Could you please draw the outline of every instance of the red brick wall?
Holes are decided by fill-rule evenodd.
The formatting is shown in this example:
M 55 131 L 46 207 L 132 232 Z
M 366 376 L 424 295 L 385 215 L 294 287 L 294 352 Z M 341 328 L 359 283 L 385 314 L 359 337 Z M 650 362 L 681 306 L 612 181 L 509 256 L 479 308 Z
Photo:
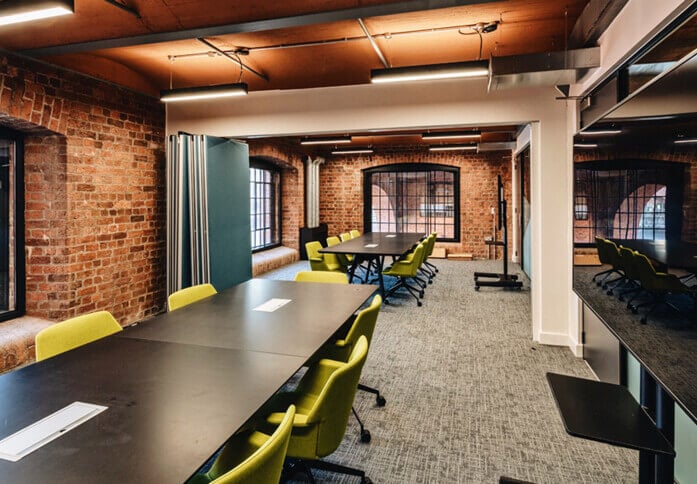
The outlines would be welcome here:
M 320 167 L 320 221 L 328 223 L 330 236 L 356 228 L 363 232 L 363 169 L 390 164 L 403 163 L 432 163 L 460 167 L 460 243 L 438 243 L 437 247 L 446 247 L 450 253 L 471 253 L 476 257 L 486 257 L 487 251 L 484 238 L 492 235 L 493 219 L 489 209 L 497 203 L 496 183 L 497 175 L 502 175 L 509 207 L 511 207 L 511 152 L 460 153 L 454 152 L 433 153 L 414 149 L 397 149 L 392 152 L 359 156 L 331 157 Z M 508 210 L 509 245 L 513 243 L 511 230 L 512 210 Z M 499 249 L 498 258 L 502 255 Z
M 303 155 L 291 146 L 276 142 L 250 141 L 249 146 L 250 158 L 258 158 L 273 164 L 281 169 L 281 180 L 282 190 L 281 194 L 282 204 L 282 245 L 299 250 L 299 229 L 304 226 L 304 172 Z
M 164 110 L 159 101 L 86 77 L 6 55 L 0 59 L 0 124 L 27 133 L 25 152 L 27 314 L 58 320 L 96 310 L 110 310 L 121 323 L 134 322 L 163 309 L 165 286 L 164 254 L 165 249 Z

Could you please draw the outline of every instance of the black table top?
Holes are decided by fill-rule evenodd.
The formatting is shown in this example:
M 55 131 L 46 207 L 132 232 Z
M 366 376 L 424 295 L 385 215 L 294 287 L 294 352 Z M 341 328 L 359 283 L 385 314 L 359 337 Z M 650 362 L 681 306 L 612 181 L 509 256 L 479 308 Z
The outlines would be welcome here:
M 621 343 L 686 412 L 697 423 L 697 345 L 697 329 L 696 325 L 675 327 L 674 322 L 652 317 L 646 325 L 639 324 L 639 317 L 626 309 L 626 303 L 607 295 L 591 281 L 594 274 L 600 271 L 601 267 L 578 267 L 574 268 L 574 291 L 581 299 L 599 318 Z
M 319 251 L 323 253 L 346 254 L 376 256 L 401 256 L 413 248 L 423 238 L 428 234 L 422 233 L 393 233 L 371 232 L 333 246 L 324 248 Z
M 183 482 L 219 448 L 306 361 L 302 357 L 131 339 L 112 336 L 44 361 L 0 376 L 0 440 L 75 401 L 99 404 L 110 408 L 16 462 L 0 460 L 0 482 Z
M 218 295 L 127 328 L 116 337 L 133 338 L 283 354 L 308 358 L 338 330 L 350 317 L 376 290 L 376 286 L 306 283 L 257 279 L 252 279 L 222 292 Z M 272 298 L 291 299 L 289 303 L 272 312 L 261 312 L 253 309 Z
M 658 454 L 675 455 L 673 448 L 628 390 L 624 386 L 547 372 L 547 378 L 566 430 L 571 435 L 597 441 Z
M 684 269 L 690 272 L 697 272 L 697 244 L 684 241 L 661 241 L 645 240 L 623 239 L 612 239 L 615 243 L 638 251 L 652 259 L 668 267 Z

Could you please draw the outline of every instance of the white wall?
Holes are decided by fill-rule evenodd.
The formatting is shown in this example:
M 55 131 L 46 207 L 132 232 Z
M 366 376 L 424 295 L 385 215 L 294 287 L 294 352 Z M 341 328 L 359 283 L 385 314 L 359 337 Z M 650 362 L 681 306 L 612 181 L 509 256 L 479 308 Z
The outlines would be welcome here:
M 532 335 L 535 340 L 548 344 L 572 345 L 567 324 L 569 320 L 568 296 L 571 291 L 571 191 L 571 143 L 568 135 L 566 102 L 555 100 L 557 92 L 551 88 L 525 89 L 487 93 L 485 79 L 392 85 L 360 85 L 290 91 L 274 91 L 250 93 L 247 97 L 211 102 L 169 105 L 167 115 L 167 129 L 170 134 L 180 131 L 226 136 L 313 134 L 374 129 L 421 128 L 426 127 L 532 123 L 531 136 L 531 183 L 534 226 L 533 236 L 532 299 L 533 314 Z

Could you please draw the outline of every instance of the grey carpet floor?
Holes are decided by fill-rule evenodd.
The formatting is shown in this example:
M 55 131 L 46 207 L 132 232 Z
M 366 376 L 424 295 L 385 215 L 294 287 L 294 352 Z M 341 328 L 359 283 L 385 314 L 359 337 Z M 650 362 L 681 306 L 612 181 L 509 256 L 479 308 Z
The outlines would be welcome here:
M 396 298 L 382 308 L 361 382 L 378 387 L 387 399 L 387 406 L 379 408 L 370 394 L 359 391 L 354 404 L 373 437 L 369 444 L 360 443 L 357 425 L 352 417 L 342 446 L 326 460 L 364 469 L 375 483 L 495 483 L 503 476 L 539 483 L 590 483 L 637 482 L 638 452 L 571 437 L 565 433 L 545 378 L 548 371 L 592 378 L 590 370 L 566 348 L 538 345 L 531 340 L 531 313 L 529 288 L 513 292 L 492 288 L 474 292 L 473 271 L 498 272 L 501 264 L 490 261 L 462 262 L 438 260 L 440 273 L 428 290 L 422 307 L 418 308 L 412 299 Z M 270 278 L 291 280 L 297 271 L 309 269 L 306 262 L 300 262 L 261 276 Z M 357 478 L 317 472 L 317 482 L 358 482 Z

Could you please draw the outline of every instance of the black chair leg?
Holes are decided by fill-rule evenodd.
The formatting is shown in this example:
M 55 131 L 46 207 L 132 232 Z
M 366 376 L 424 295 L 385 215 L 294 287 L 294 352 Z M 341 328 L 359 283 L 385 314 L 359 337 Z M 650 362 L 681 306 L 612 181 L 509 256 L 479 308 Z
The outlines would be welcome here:
M 317 460 L 305 462 L 308 467 L 329 472 L 333 472 L 361 477 L 362 483 L 367 484 L 371 484 L 372 482 L 365 474 L 365 472 L 361 470 L 329 462 Z
M 359 383 L 358 385 L 358 389 L 372 394 L 376 395 L 376 403 L 379 407 L 383 407 L 386 403 L 386 399 L 381 395 L 379 390 Z
M 365 443 L 369 443 L 371 439 L 371 435 L 369 431 L 365 428 L 357 412 L 353 406 L 352 407 L 352 412 L 358 423 L 360 428 L 360 434 L 361 442 Z

